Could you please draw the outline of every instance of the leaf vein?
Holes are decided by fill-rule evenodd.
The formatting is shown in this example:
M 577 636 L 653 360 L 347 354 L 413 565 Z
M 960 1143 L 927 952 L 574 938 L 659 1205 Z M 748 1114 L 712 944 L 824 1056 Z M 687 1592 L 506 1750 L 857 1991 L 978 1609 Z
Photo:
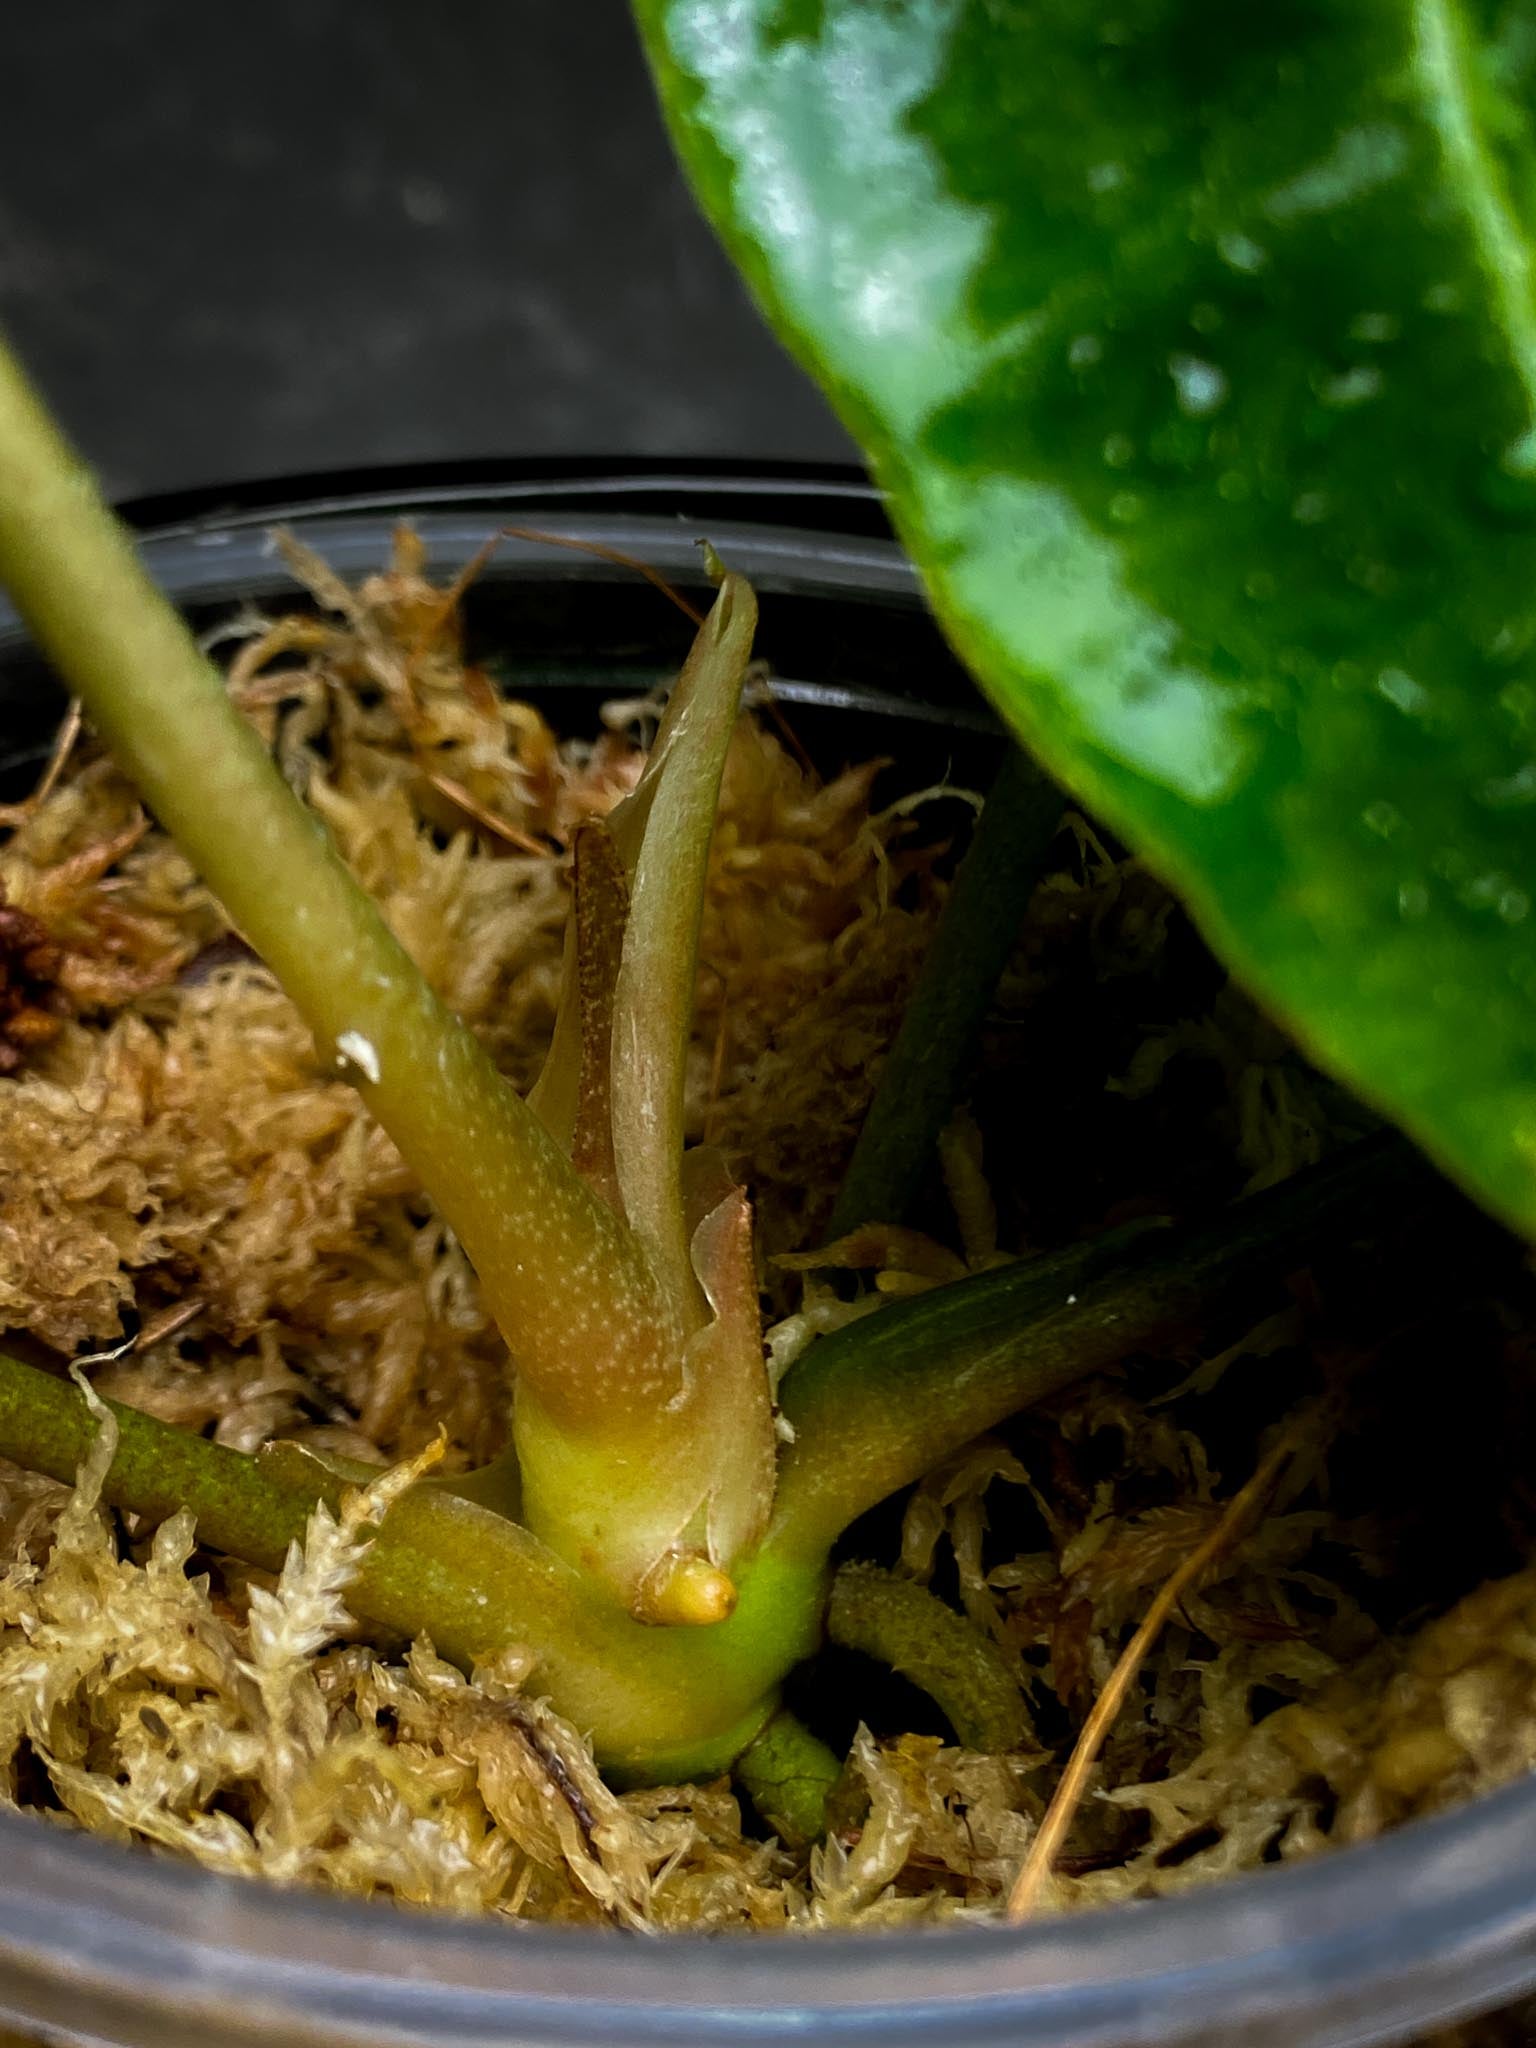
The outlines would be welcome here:
M 1472 42 L 1459 0 L 1413 0 L 1414 66 L 1428 119 L 1435 132 L 1492 291 L 1497 317 L 1509 344 L 1513 365 L 1523 388 L 1532 456 L 1536 458 L 1536 272 L 1530 238 L 1511 196 L 1495 152 L 1480 123 L 1475 103 Z

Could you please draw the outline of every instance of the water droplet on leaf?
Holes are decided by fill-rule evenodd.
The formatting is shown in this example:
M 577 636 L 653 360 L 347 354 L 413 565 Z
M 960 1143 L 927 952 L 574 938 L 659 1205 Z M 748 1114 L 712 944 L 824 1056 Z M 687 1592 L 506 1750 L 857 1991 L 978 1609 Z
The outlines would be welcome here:
M 1229 394 L 1228 380 L 1219 367 L 1200 358 L 1180 354 L 1169 358 L 1168 369 L 1174 381 L 1179 405 L 1184 412 L 1193 417 L 1204 417 L 1218 410 L 1225 402 Z
M 1400 668 L 1388 667 L 1379 673 L 1376 686 L 1379 694 L 1406 716 L 1421 717 L 1428 711 L 1431 701 L 1430 694 L 1424 685 Z
M 1234 269 L 1247 274 L 1254 274 L 1262 270 L 1269 261 L 1267 249 L 1242 232 L 1231 232 L 1218 237 L 1217 248 L 1222 260 Z
M 1376 365 L 1357 365 L 1342 373 L 1325 379 L 1320 386 L 1319 395 L 1325 404 L 1340 409 L 1348 409 L 1372 400 L 1380 394 L 1384 383 L 1383 372 Z

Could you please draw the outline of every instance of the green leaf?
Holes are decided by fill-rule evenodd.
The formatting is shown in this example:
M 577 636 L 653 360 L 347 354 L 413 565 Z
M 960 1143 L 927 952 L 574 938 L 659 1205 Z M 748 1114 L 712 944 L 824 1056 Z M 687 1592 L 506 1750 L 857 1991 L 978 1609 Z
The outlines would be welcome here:
M 1492 1207 L 1529 1229 L 1536 1219 L 1536 311 L 1532 293 L 1536 0 L 1120 0 L 637 0 L 674 132 L 701 196 L 769 312 L 860 436 L 950 634 L 1038 757 L 1180 888 L 1219 951 L 1322 1061 L 1404 1125 Z

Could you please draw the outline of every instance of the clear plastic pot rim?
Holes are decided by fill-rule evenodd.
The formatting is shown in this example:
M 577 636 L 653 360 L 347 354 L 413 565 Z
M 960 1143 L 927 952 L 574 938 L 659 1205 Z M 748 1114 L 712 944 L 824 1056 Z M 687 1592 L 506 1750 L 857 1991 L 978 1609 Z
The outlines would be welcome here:
M 618 2044 L 888 2043 L 1073 2048 L 1126 2043 L 1355 2043 L 1381 2040 L 1518 1996 L 1536 1981 L 1536 1782 L 1527 1782 L 1368 1843 L 1156 1902 L 1135 1903 L 1008 1928 L 986 1923 L 861 1934 L 648 1937 L 450 1917 L 336 1899 L 218 1876 L 16 1815 L 0 1815 L 0 2007 L 17 2020 L 61 2019 L 122 2043 L 259 2042 L 618 2048 Z

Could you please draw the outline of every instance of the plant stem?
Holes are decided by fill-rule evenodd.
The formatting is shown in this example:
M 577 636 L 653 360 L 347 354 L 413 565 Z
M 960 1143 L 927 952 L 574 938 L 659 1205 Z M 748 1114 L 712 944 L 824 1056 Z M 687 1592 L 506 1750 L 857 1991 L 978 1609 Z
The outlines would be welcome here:
M 789 1849 L 801 1849 L 817 1841 L 826 1831 L 828 1797 L 842 1775 L 842 1761 L 789 1711 L 780 1709 L 736 1761 L 734 1775 L 751 1800 L 759 1816 Z
M 573 1318 L 590 1344 L 603 1342 L 603 1322 L 558 1282 L 576 1247 L 610 1273 L 637 1323 L 654 1312 L 653 1292 L 634 1249 L 609 1211 L 588 1190 L 467 1029 L 438 1001 L 313 817 L 293 795 L 175 610 L 144 573 L 132 543 L 6 351 L 0 353 L 0 574 L 40 644 L 74 687 L 117 759 L 304 1014 L 325 1053 L 338 1059 L 433 1195 L 475 1262 L 498 1320 L 523 1349 L 548 1341 L 569 1349 Z
M 995 1645 L 920 1584 L 869 1564 L 848 1564 L 833 1575 L 825 1632 L 832 1643 L 874 1658 L 911 1680 L 939 1704 L 962 1746 L 995 1755 L 1021 1748 L 1033 1734 L 1015 1677 Z M 781 1708 L 736 1761 L 734 1774 L 763 1820 L 792 1850 L 810 1845 L 827 1831 L 829 1798 L 844 1773 L 841 1759 L 787 1710 Z
M 726 1770 L 772 1717 L 783 1677 L 818 1646 L 828 1599 L 828 1550 L 848 1522 L 970 1436 L 1156 1338 L 1241 1308 L 1321 1245 L 1347 1243 L 1355 1224 L 1381 1235 L 1380 1197 L 1391 1195 L 1390 1228 L 1423 1209 L 1422 1191 L 1442 1185 L 1399 1146 L 1371 1145 L 1242 1205 L 1215 1225 L 1171 1239 L 1158 1230 L 1134 1254 L 1135 1232 L 1119 1232 L 1067 1253 L 959 1282 L 822 1338 L 788 1383 L 786 1408 L 797 1430 L 769 1537 L 739 1579 L 739 1603 L 729 1619 L 709 1629 L 648 1628 L 526 1530 L 440 1486 L 418 1484 L 388 1511 L 348 1600 L 359 1619 L 392 1636 L 426 1632 L 463 1668 L 513 1644 L 534 1653 L 535 1682 L 559 1710 L 590 1732 L 598 1760 L 617 1782 L 676 1781 Z M 303 1531 L 317 1498 L 335 1502 L 348 1481 L 294 1445 L 252 1459 L 112 1403 L 120 1433 L 104 1496 L 153 1520 L 190 1507 L 206 1543 L 272 1569 Z M 83 1460 L 96 1425 L 82 1395 L 54 1376 L 0 1354 L 0 1454 L 69 1482 Z
M 1238 1310 L 1317 1251 L 1347 1245 L 1352 1233 L 1373 1236 L 1398 1232 L 1427 1196 L 1445 1185 L 1396 1139 L 1358 1144 L 1340 1158 L 1241 1203 L 1211 1224 L 1177 1232 L 1137 1225 L 1050 1256 L 995 1270 L 891 1306 L 818 1340 L 785 1384 L 781 1406 L 796 1435 L 784 1459 L 770 1543 L 786 1556 L 820 1557 L 859 1514 L 917 1478 L 946 1454 L 1021 1409 L 1138 1350 Z
M 526 1648 L 537 1658 L 535 1686 L 591 1736 L 599 1762 L 617 1779 L 655 1781 L 714 1775 L 727 1768 L 773 1713 L 779 1680 L 817 1644 L 825 1575 L 777 1560 L 761 1560 L 745 1583 L 735 1616 L 715 1629 L 677 1630 L 645 1627 L 518 1525 L 440 1488 L 419 1484 L 389 1509 L 347 1598 L 356 1618 L 392 1638 L 428 1633 L 442 1652 L 466 1669 L 507 1646 Z M 157 1521 L 188 1507 L 204 1543 L 270 1570 L 279 1568 L 290 1543 L 301 1539 L 318 1499 L 336 1505 L 349 1481 L 297 1446 L 279 1445 L 254 1459 L 110 1401 L 120 1437 L 103 1489 L 106 1500 Z M 80 1392 L 65 1381 L 0 1354 L 0 1454 L 69 1483 L 83 1461 L 98 1425 Z
M 708 1190 L 684 1167 L 685 1086 L 697 974 L 698 939 L 722 773 L 736 726 L 758 609 L 750 586 L 715 563 L 720 591 L 692 644 L 637 785 L 594 834 L 578 869 L 573 944 L 568 943 L 564 1001 L 579 999 L 586 1019 L 579 1048 L 556 1042 L 541 1105 L 565 1121 L 572 1053 L 579 1052 L 572 1133 L 646 1253 L 676 1338 L 670 1385 L 639 1374 L 606 1385 L 600 1414 L 562 1413 L 562 1405 L 588 1392 L 581 1379 L 519 1387 L 514 1429 L 532 1524 L 572 1558 L 600 1557 L 612 1582 L 628 1584 L 632 1611 L 650 1622 L 716 1625 L 736 1599 L 735 1572 L 761 1540 L 772 1504 L 776 1448 L 747 1199 L 727 1184 Z M 605 946 L 596 928 L 605 924 L 622 932 L 612 984 L 602 987 Z M 585 1424 L 568 1456 L 551 1431 Z M 594 1443 L 606 1450 L 601 1466 L 589 1456 Z
M 928 954 L 886 1060 L 826 1232 L 831 1241 L 870 1222 L 903 1223 L 931 1169 L 934 1148 L 960 1093 L 995 986 L 1018 940 L 1020 924 L 1062 814 L 1062 796 L 1022 751 L 1004 741 L 1004 758 L 959 868 Z
M 826 1625 L 828 1641 L 885 1664 L 927 1693 L 944 1713 L 962 1747 L 986 1753 L 1004 1753 L 1024 1746 L 1032 1732 L 1016 1677 L 993 1642 L 920 1583 L 873 1565 L 855 1562 L 838 1568 L 833 1580 Z
M 0 573 L 39 642 L 83 701 L 116 757 L 308 1020 L 323 1054 L 354 1082 L 461 1240 L 479 1275 L 489 1307 L 527 1375 L 553 1387 L 607 1377 L 628 1395 L 654 1386 L 659 1404 L 677 1390 L 681 1341 L 641 1245 L 580 1177 L 464 1025 L 438 1001 L 312 816 L 290 790 L 174 609 L 145 574 L 132 543 L 9 354 L 0 346 Z
M 158 1522 L 187 1507 L 196 1514 L 200 1538 L 211 1546 L 268 1569 L 278 1569 L 291 1542 L 301 1539 L 319 1494 L 318 1468 L 291 1476 L 263 1468 L 263 1462 L 111 1401 L 107 1403 L 119 1428 L 116 1451 L 104 1490 L 109 1501 Z M 94 1437 L 97 1424 L 81 1392 L 67 1381 L 8 1355 L 0 1355 L 0 1455 L 67 1483 L 73 1482 Z

